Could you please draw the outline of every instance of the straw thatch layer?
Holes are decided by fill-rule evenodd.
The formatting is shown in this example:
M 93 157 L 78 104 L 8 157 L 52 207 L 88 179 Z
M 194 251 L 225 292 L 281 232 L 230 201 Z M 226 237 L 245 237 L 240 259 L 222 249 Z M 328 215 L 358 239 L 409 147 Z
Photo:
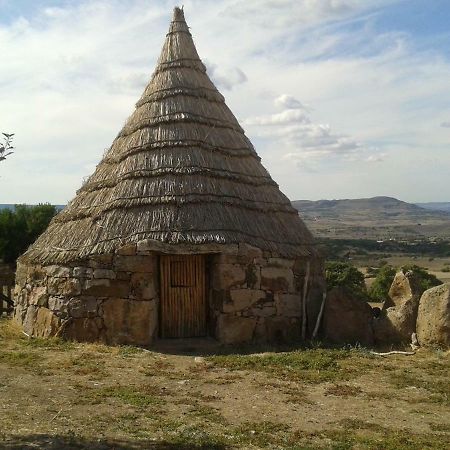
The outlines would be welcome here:
M 79 190 L 77 195 L 51 223 L 47 230 L 22 258 L 42 264 L 65 262 L 111 251 L 123 245 L 145 239 L 151 239 L 173 244 L 180 243 L 199 244 L 214 243 L 227 244 L 243 242 L 288 257 L 315 255 L 311 236 L 296 211 L 261 164 L 260 159 L 236 119 L 207 75 L 205 67 L 199 58 L 181 10 L 176 8 L 156 69 L 136 108 L 94 172 Z

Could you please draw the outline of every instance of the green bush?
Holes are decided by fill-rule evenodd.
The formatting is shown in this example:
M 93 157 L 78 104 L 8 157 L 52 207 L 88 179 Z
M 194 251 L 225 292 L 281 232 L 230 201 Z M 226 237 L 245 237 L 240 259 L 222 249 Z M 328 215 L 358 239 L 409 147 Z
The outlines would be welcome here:
M 335 287 L 341 287 L 347 290 L 349 293 L 362 300 L 367 300 L 367 292 L 364 280 L 364 276 L 357 268 L 350 264 L 341 262 L 327 262 L 325 267 L 326 269 L 326 273 L 327 289 L 330 290 Z
M 396 269 L 389 265 L 384 265 L 378 269 L 376 275 L 375 279 L 373 283 L 370 287 L 368 291 L 369 298 L 374 301 L 383 301 L 387 299 L 389 290 L 396 273 Z
M 36 239 L 47 227 L 50 221 L 56 213 L 56 207 L 49 204 L 41 204 L 36 206 L 16 205 L 14 211 L 7 209 L 0 210 L 0 259 L 8 263 L 13 263 Z
M 375 279 L 368 291 L 368 294 L 371 300 L 376 301 L 383 301 L 387 299 L 389 290 L 397 270 L 401 270 L 405 273 L 411 272 L 418 282 L 422 292 L 432 287 L 442 284 L 442 282 L 433 275 L 428 273 L 427 269 L 416 265 L 410 264 L 401 267 L 397 269 L 389 265 L 386 265 L 378 269 Z
M 426 269 L 417 265 L 409 264 L 410 265 L 405 265 L 400 268 L 404 273 L 411 272 L 417 279 L 421 289 L 423 292 L 431 288 L 442 284 L 442 281 L 438 279 L 435 275 L 428 273 Z

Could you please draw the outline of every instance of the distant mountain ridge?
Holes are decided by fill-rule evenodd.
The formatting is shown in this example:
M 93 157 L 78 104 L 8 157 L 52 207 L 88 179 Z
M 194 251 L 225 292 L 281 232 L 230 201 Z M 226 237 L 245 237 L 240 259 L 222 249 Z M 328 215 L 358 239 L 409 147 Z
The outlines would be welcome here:
M 422 217 L 423 216 L 435 215 L 436 210 L 438 215 L 446 216 L 450 217 L 450 215 L 444 211 L 420 206 L 416 204 L 409 203 L 390 197 L 385 197 L 379 196 L 379 197 L 355 199 L 325 200 L 312 201 L 308 200 L 297 200 L 292 202 L 293 207 L 306 214 L 312 212 L 324 214 L 328 216 L 339 215 L 346 212 L 355 212 L 359 213 L 366 210 L 388 218 L 395 217 L 404 214 Z
M 417 206 L 427 209 L 437 211 L 442 211 L 449 212 L 450 214 L 450 202 L 428 202 L 426 203 L 416 203 Z
M 306 200 L 297 200 L 292 203 L 313 233 L 320 237 L 381 239 L 423 237 L 450 237 L 450 210 L 437 210 L 406 202 L 390 197 L 375 197 L 371 198 L 314 201 Z

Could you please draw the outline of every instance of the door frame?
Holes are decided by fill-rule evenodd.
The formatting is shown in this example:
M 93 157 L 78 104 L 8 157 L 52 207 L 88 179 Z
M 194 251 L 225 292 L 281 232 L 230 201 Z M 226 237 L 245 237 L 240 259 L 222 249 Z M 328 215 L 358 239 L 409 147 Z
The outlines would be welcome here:
M 210 259 L 208 254 L 196 253 L 182 254 L 162 253 L 158 255 L 157 263 L 158 262 L 159 297 L 158 320 L 158 336 L 162 339 L 177 339 L 202 337 L 206 337 L 210 335 L 210 304 L 209 300 L 210 296 L 210 279 L 209 275 L 210 269 Z M 203 280 L 204 312 L 203 310 L 204 318 L 204 333 L 194 336 L 177 336 L 171 337 L 163 336 L 163 296 L 164 286 L 162 261 L 164 257 L 169 257 L 168 262 L 170 257 L 174 257 L 175 260 L 178 257 L 188 257 L 190 256 L 197 256 L 203 258 Z

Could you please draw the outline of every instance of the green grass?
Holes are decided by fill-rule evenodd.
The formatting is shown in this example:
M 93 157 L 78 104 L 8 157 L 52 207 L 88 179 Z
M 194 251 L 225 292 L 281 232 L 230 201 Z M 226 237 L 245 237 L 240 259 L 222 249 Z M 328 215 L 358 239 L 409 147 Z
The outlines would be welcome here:
M 407 369 L 396 371 L 390 375 L 390 382 L 397 388 L 402 389 L 413 387 L 424 389 L 430 393 L 426 401 L 450 405 L 450 383 L 448 379 L 448 372 L 441 378 L 428 379 L 415 371 Z
M 25 337 L 19 340 L 21 346 L 28 348 L 46 350 L 68 351 L 75 348 L 75 344 L 70 341 L 65 341 L 60 338 L 31 338 L 27 338 Z
M 3 363 L 9 366 L 16 367 L 31 368 L 35 368 L 39 366 L 40 357 L 38 354 L 26 351 L 0 351 L 0 363 Z
M 359 387 L 357 387 L 345 384 L 334 384 L 326 389 L 325 391 L 325 395 L 330 395 L 342 397 L 356 396 L 362 393 L 362 389 Z
M 355 355 L 351 350 L 309 349 L 283 353 L 274 353 L 258 355 L 241 355 L 237 354 L 213 356 L 207 358 L 217 367 L 223 367 L 232 370 L 246 370 L 263 372 L 267 372 L 281 378 L 315 383 L 340 379 L 346 379 L 358 371 L 356 360 L 353 367 L 342 365 L 343 361 Z
M 154 386 L 144 385 L 142 386 L 116 386 L 106 387 L 93 392 L 93 397 L 97 399 L 112 398 L 129 405 L 141 408 L 151 406 L 160 405 L 164 403 L 164 401 L 159 394 L 157 394 Z
M 210 406 L 197 403 L 189 409 L 188 413 L 192 417 L 196 417 L 200 419 L 211 423 L 222 424 L 227 424 L 227 421 L 217 409 Z

